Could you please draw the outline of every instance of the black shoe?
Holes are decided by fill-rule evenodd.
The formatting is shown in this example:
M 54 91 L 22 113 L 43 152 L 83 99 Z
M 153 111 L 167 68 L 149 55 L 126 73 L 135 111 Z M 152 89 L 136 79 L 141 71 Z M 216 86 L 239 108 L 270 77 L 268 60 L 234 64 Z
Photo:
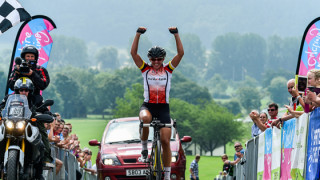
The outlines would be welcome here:
M 146 162 L 148 157 L 148 150 L 142 150 L 141 152 L 141 156 L 142 162 Z

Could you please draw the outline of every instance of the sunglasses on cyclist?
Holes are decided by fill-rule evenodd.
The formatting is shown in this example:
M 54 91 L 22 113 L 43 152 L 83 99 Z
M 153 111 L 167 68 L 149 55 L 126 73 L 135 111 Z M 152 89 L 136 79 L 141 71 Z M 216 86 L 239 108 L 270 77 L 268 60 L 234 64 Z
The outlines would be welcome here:
M 19 92 L 29 92 L 29 90 L 27 89 L 19 89 Z
M 269 113 L 271 110 L 272 112 L 276 110 L 274 109 L 268 109 Z
M 149 59 L 152 61 L 161 61 L 165 58 L 151 58 L 153 59 Z

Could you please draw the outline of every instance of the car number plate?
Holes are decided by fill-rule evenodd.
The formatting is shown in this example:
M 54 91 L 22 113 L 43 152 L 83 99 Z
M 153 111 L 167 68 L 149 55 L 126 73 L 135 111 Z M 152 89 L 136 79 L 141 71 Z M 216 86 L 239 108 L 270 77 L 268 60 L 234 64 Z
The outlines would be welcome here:
M 126 176 L 145 176 L 147 171 L 147 169 L 127 169 L 126 172 Z

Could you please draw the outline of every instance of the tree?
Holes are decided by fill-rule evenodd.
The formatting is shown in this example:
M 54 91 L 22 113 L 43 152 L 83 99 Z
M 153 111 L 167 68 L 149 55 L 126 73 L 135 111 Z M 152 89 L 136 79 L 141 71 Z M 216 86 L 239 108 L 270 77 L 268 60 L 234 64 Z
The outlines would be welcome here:
M 149 49 L 154 46 L 152 42 L 148 39 L 148 35 L 146 34 L 141 36 L 139 42 L 138 53 L 144 61 L 148 62 L 149 58 L 148 60 L 147 54 Z M 130 54 L 131 47 L 133 40 L 133 38 L 131 38 L 129 42 L 128 54 Z M 134 64 L 132 60 L 130 61 L 133 65 Z
M 228 87 L 228 81 L 223 79 L 221 75 L 219 74 L 215 74 L 208 82 L 208 84 L 207 84 L 211 95 L 215 98 L 220 98 L 229 97 L 226 94 L 226 90 Z
M 195 82 L 199 81 L 200 77 L 203 73 L 202 73 L 204 69 L 206 62 L 205 54 L 205 50 L 199 37 L 195 34 L 184 34 L 180 36 L 183 43 L 184 51 L 185 53 L 183 58 L 180 64 L 179 65 L 179 70 L 182 74 L 190 79 Z M 175 40 L 171 40 L 170 47 L 171 51 L 174 52 L 174 56 L 176 53 L 176 44 Z
M 246 109 L 247 112 L 249 112 L 253 109 L 260 109 L 261 104 L 260 99 L 261 99 L 259 91 L 256 88 L 252 87 L 242 87 L 238 89 L 237 92 L 239 99 L 240 103 L 244 109 Z
M 113 109 L 113 114 L 114 118 L 126 117 L 130 117 L 139 116 L 140 107 L 143 102 L 143 87 L 141 84 L 137 83 L 134 83 L 131 88 L 126 88 L 126 91 L 123 98 L 120 97 L 116 98 L 116 106 L 114 110 Z
M 266 52 L 266 43 L 264 39 L 258 35 L 254 34 L 249 34 L 241 35 L 238 33 L 228 33 L 228 34 L 221 36 L 216 37 L 212 44 L 212 47 L 210 59 L 208 63 L 208 69 L 207 73 L 206 78 L 211 79 L 209 78 L 213 76 L 213 72 L 222 74 L 223 77 L 229 79 L 236 81 L 239 81 L 244 79 L 246 75 L 254 76 L 257 80 L 261 78 L 261 72 L 263 72 L 264 65 Z
M 195 138 L 200 145 L 202 149 L 206 151 L 210 151 L 212 157 L 212 151 L 219 146 L 224 145 L 231 141 L 235 139 L 240 139 L 243 135 L 243 131 L 241 131 L 241 126 L 242 128 L 241 122 L 236 121 L 234 116 L 225 108 L 220 106 L 213 102 L 205 104 L 202 110 L 197 119 L 197 124 L 196 133 L 199 135 Z
M 193 137 L 198 135 L 194 131 L 197 126 L 196 120 L 200 112 L 199 106 L 194 105 L 187 102 L 183 100 L 175 98 L 170 98 L 170 114 L 171 118 L 176 119 L 177 123 L 177 131 L 178 129 L 180 137 L 187 135 Z
M 202 87 L 195 83 L 187 79 L 180 73 L 176 73 L 172 79 L 170 97 L 173 98 L 178 98 L 192 104 L 199 104 L 208 101 L 210 101 L 212 98 L 207 88 L 206 87 Z
M 172 87 L 171 96 L 172 97 L 181 99 L 192 104 L 200 104 L 204 102 L 210 101 L 212 98 L 207 88 L 198 86 L 196 83 L 192 82 L 184 82 L 180 83 L 176 83 L 174 87 Z
M 216 37 L 212 44 L 212 47 L 210 59 L 208 63 L 208 66 L 210 70 L 206 73 L 212 73 L 208 75 L 207 76 L 208 79 L 213 76 L 212 72 L 218 73 L 220 74 L 225 78 L 229 80 L 240 80 L 242 72 L 241 72 L 242 62 L 238 61 L 239 54 L 238 52 L 241 39 L 239 33 L 228 33 L 228 34 Z
M 288 80 L 294 77 L 295 73 L 291 71 L 292 72 L 282 69 L 277 70 L 273 69 L 268 69 L 270 70 L 267 70 L 263 73 L 262 86 L 265 87 L 265 88 L 269 86 L 273 78 L 274 80 L 274 78 L 279 76 L 283 77 Z
M 266 49 L 266 41 L 259 35 L 251 33 L 247 34 L 245 34 L 241 36 L 241 37 L 238 53 L 238 59 L 241 63 L 241 67 L 237 67 L 241 70 L 241 74 L 239 74 L 242 78 L 243 79 L 247 76 L 253 77 L 258 80 L 260 80 L 262 76 L 262 73 L 264 69 L 264 65 L 265 63 L 267 50 Z
M 287 86 L 287 80 L 285 78 L 281 77 L 274 77 L 276 78 L 272 79 L 270 86 L 267 88 L 270 93 L 270 97 L 272 101 L 276 103 L 281 104 L 287 103 L 288 99 Z
M 70 65 L 73 67 L 80 67 L 87 68 L 89 64 L 90 65 L 94 65 L 94 63 L 88 61 L 87 48 L 87 47 L 84 41 L 80 39 L 72 37 L 60 36 L 54 36 L 54 45 L 52 49 L 51 54 L 50 61 L 54 61 L 50 64 L 50 66 L 57 67 L 65 67 L 66 65 Z
M 87 113 L 86 110 L 85 106 L 79 93 L 79 86 L 73 79 L 63 74 L 59 73 L 56 75 L 56 79 L 55 83 L 56 87 L 56 92 L 60 95 L 63 100 L 63 107 L 62 116 L 66 118 L 79 117 L 85 117 Z
M 299 50 L 300 44 L 300 40 L 297 38 L 290 37 L 284 38 L 282 38 L 276 35 L 269 37 L 267 42 L 268 46 L 268 51 L 266 65 L 266 69 L 274 69 L 276 70 L 283 69 L 287 71 L 295 72 L 297 64 Z
M 116 106 L 116 98 L 119 97 L 123 97 L 125 90 L 125 85 L 121 79 L 123 79 L 121 77 L 113 75 L 106 73 L 101 73 L 97 75 L 94 77 L 96 91 L 95 96 L 96 105 L 95 108 L 95 112 L 103 115 L 103 119 L 106 112 L 112 113 L 111 112 Z
M 226 102 L 222 103 L 221 104 L 221 105 L 229 110 L 232 114 L 237 115 L 241 113 L 241 106 L 238 99 L 233 98 L 233 99 L 230 100 Z
M 119 68 L 118 52 L 116 48 L 112 47 L 102 47 L 97 53 L 95 57 L 98 64 L 98 67 L 100 67 L 100 69 L 110 69 L 114 70 Z

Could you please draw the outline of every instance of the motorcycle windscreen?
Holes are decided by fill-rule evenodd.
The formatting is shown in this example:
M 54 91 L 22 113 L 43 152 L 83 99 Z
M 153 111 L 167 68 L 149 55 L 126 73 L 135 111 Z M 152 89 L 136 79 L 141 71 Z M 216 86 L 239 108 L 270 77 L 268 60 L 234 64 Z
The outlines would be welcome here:
M 2 118 L 6 119 L 17 120 L 30 119 L 32 113 L 29 108 L 27 97 L 24 95 L 16 94 L 9 95 L 9 96 L 7 100 L 5 108 L 2 111 Z

